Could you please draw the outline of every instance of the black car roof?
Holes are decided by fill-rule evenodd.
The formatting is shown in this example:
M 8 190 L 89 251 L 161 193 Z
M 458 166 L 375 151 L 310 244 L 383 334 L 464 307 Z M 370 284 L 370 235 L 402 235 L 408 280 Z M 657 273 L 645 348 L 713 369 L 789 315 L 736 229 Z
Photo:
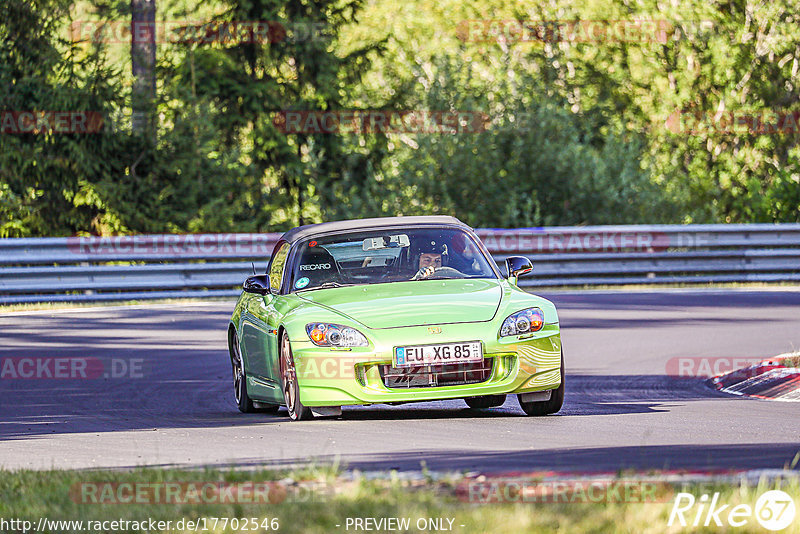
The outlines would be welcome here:
M 314 236 L 332 233 L 372 229 L 386 227 L 429 225 L 438 226 L 457 226 L 465 229 L 472 230 L 469 226 L 454 217 L 436 215 L 438 216 L 411 216 L 393 217 L 371 218 L 339 221 L 307 225 L 297 227 L 284 233 L 281 239 L 290 243 Z

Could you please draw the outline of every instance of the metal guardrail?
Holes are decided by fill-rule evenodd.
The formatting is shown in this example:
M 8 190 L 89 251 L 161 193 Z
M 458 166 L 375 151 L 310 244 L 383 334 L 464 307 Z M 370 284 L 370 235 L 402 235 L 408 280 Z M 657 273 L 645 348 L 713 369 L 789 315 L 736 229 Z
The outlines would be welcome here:
M 679 283 L 800 281 L 800 224 L 754 224 L 750 225 L 657 225 L 529 228 L 519 229 L 481 229 L 477 232 L 502 269 L 505 257 L 524 254 L 534 262 L 534 274 L 520 280 L 520 285 L 528 287 Z M 252 272 L 251 261 L 261 273 L 280 234 L 188 234 L 103 237 L 0 239 L 0 304 L 51 301 L 90 301 L 238 295 L 242 281 Z

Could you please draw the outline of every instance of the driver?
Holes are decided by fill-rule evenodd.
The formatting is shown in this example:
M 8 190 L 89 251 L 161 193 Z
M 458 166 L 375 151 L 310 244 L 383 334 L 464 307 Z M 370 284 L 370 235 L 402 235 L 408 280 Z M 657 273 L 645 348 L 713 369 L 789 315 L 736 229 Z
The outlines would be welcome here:
M 427 252 L 425 253 L 421 253 L 419 257 L 418 267 L 419 269 L 411 280 L 418 280 L 426 278 L 434 274 L 435 270 L 442 267 L 442 254 Z

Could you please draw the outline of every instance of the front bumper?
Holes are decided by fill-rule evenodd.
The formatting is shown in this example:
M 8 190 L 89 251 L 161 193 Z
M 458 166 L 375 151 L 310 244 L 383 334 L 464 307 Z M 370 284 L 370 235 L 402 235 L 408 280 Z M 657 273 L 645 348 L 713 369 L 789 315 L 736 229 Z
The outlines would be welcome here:
M 459 342 L 479 339 L 475 332 L 486 329 L 486 325 L 462 324 L 458 325 L 441 325 L 444 335 L 431 336 L 427 326 L 390 329 L 374 332 L 364 332 L 372 342 L 369 347 L 346 349 L 333 349 L 318 347 L 305 340 L 291 341 L 300 391 L 300 401 L 307 406 L 330 406 L 454 399 L 473 396 L 531 392 L 555 389 L 561 384 L 561 342 L 559 324 L 549 324 L 537 333 L 498 339 L 482 340 L 486 361 L 490 363 L 490 371 L 483 376 L 480 382 L 454 385 L 438 385 L 434 378 L 426 387 L 388 387 L 382 372 L 382 366 L 391 365 L 394 347 L 419 344 Z

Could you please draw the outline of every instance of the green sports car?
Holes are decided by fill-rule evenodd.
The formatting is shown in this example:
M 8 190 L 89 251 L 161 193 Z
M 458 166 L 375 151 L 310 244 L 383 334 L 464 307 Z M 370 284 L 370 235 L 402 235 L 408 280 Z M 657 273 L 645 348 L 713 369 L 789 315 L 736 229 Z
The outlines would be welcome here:
M 545 415 L 560 411 L 564 395 L 564 365 L 557 311 L 551 302 L 517 288 L 517 278 L 533 269 L 525 257 L 508 257 L 506 278 L 471 228 L 451 216 L 427 216 L 352 220 L 302 226 L 286 232 L 275 246 L 266 274 L 251 276 L 245 281 L 229 325 L 228 340 L 236 401 L 241 412 L 273 411 L 285 404 L 292 420 L 341 415 L 341 406 L 440 400 L 463 398 L 470 408 L 481 409 L 503 405 L 507 394 L 516 393 L 522 410 L 529 415 Z

